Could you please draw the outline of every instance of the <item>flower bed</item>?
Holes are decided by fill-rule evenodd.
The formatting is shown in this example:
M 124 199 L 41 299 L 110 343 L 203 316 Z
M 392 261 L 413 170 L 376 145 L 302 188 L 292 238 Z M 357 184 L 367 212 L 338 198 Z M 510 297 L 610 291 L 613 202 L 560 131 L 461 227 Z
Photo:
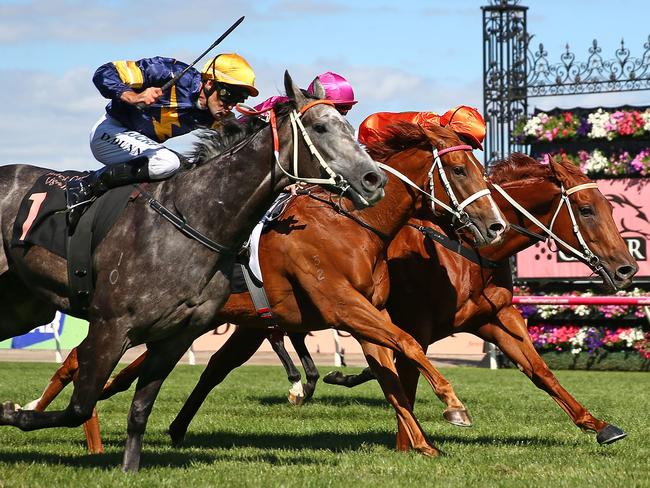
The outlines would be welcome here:
M 590 140 L 600 139 L 610 141 L 621 137 L 650 138 L 650 108 L 637 110 L 633 109 L 618 109 L 610 111 L 599 108 L 591 112 L 582 111 L 576 112 L 566 111 L 554 114 L 539 112 L 527 120 L 523 119 L 517 124 L 514 130 L 514 137 L 519 143 L 547 142 L 577 139 Z
M 538 305 L 522 304 L 516 306 L 524 317 L 528 319 L 528 331 L 534 346 L 551 369 L 578 369 L 650 371 L 650 332 L 644 331 L 642 326 L 625 325 L 625 322 L 639 323 L 646 315 L 642 307 L 614 305 L 597 306 L 577 305 Z M 647 293 L 639 288 L 626 292 L 617 292 L 618 296 L 643 296 Z M 520 295 L 530 295 L 530 290 L 526 287 L 515 287 L 515 294 Z M 595 296 L 592 291 L 574 292 L 569 295 L 576 296 Z M 549 296 L 561 296 L 552 292 Z
M 579 167 L 585 173 L 593 178 L 604 177 L 612 178 L 621 177 L 645 177 L 650 175 L 650 147 L 646 147 L 637 152 L 632 152 L 620 149 L 612 151 L 608 154 L 601 149 L 595 149 L 591 151 L 581 150 L 577 151 L 577 154 L 569 154 L 564 151 L 543 153 L 541 160 L 548 163 L 551 158 L 559 158 L 565 161 L 568 161 Z

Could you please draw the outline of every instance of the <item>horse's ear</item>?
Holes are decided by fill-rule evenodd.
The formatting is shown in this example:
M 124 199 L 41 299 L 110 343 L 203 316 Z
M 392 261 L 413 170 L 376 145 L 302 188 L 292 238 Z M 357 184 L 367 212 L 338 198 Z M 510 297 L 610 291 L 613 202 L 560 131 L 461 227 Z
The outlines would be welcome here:
M 571 173 L 565 165 L 565 163 L 555 157 L 549 157 L 549 165 L 553 173 L 560 182 L 566 186 L 571 180 Z
M 288 71 L 285 71 L 284 78 L 285 90 L 287 97 L 295 103 L 298 109 L 302 108 L 307 103 L 307 99 L 303 94 L 300 89 L 293 81 Z
M 310 86 L 312 87 L 313 93 L 317 98 L 322 99 L 326 99 L 326 92 L 318 76 L 313 81 Z

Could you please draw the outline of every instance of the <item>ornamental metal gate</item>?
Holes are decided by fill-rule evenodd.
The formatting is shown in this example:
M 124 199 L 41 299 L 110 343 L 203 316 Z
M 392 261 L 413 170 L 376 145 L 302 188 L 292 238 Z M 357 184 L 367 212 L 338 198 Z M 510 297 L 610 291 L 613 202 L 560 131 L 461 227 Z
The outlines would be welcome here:
M 548 60 L 548 54 L 541 43 L 535 52 L 531 50 L 531 37 L 527 31 L 527 15 L 528 7 L 519 5 L 519 0 L 490 0 L 489 5 L 481 7 L 483 16 L 483 59 L 484 115 L 487 125 L 487 132 L 484 147 L 487 168 L 493 162 L 503 158 L 514 151 L 522 151 L 526 148 L 513 139 L 513 129 L 521 118 L 527 116 L 529 98 L 537 97 L 650 90 L 650 35 L 644 46 L 642 57 L 632 57 L 623 40 L 613 59 L 604 59 L 601 54 L 601 48 L 595 39 L 589 49 L 589 55 L 586 61 L 576 61 L 576 57 L 566 44 L 566 50 L 560 57 L 560 62 L 553 64 Z

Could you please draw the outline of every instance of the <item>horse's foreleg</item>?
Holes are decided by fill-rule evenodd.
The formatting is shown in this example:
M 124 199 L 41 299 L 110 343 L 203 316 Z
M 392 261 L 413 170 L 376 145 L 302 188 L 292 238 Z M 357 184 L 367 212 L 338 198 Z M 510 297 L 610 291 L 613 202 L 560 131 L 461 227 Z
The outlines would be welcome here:
M 398 428 L 398 432 L 404 436 L 405 442 L 397 444 L 398 450 L 407 450 L 411 448 L 428 455 L 436 455 L 440 452 L 430 445 L 420 425 L 412 412 L 412 404 L 408 400 L 396 371 L 391 350 L 365 341 L 361 341 L 363 352 L 381 387 L 386 399 L 395 409 Z
M 320 376 L 316 366 L 305 343 L 305 338 L 307 337 L 307 333 L 289 333 L 288 336 L 294 348 L 299 356 L 302 365 L 305 371 L 306 382 L 303 386 L 305 396 L 304 400 L 307 401 L 312 397 L 316 387 L 316 384 Z
M 359 293 L 346 289 L 345 301 L 341 299 L 337 307 L 320 307 L 321 310 L 333 310 L 333 316 L 324 317 L 334 325 L 354 334 L 357 339 L 361 338 L 378 345 L 386 347 L 402 353 L 407 358 L 415 363 L 420 371 L 431 385 L 437 396 L 445 403 L 459 409 L 465 408 L 461 402 L 456 398 L 450 385 L 431 364 L 426 357 L 422 348 L 411 336 L 393 324 L 387 311 L 379 311 Z
M 5 403 L 0 418 L 0 425 L 12 425 L 26 431 L 52 427 L 75 427 L 90 419 L 102 388 L 124 351 L 125 339 L 106 323 L 98 321 L 91 324 L 88 335 L 77 348 L 78 370 L 78 376 L 72 395 L 66 410 L 43 412 L 28 410 L 15 410 L 12 402 Z
M 218 384 L 235 368 L 245 363 L 259 348 L 262 343 L 267 337 L 267 331 L 263 329 L 246 329 L 242 327 L 238 327 L 219 350 L 213 355 L 193 390 L 180 411 L 169 427 L 169 432 L 173 445 L 178 446 L 183 442 L 188 426 L 209 393 Z
M 292 405 L 300 405 L 304 402 L 305 396 L 301 382 L 301 376 L 299 372 L 284 345 L 284 332 L 276 330 L 270 333 L 267 338 L 273 349 L 283 366 L 287 374 L 287 377 L 292 386 L 289 391 L 288 400 Z
M 194 330 L 188 327 L 182 333 L 154 343 L 147 344 L 148 348 L 147 354 L 139 368 L 139 378 L 129 412 L 127 424 L 127 438 L 122 467 L 124 472 L 135 472 L 139 469 L 143 438 L 149 416 L 161 387 L 163 383 L 178 362 L 189 348 L 196 336 Z
M 523 373 L 530 378 L 537 387 L 547 392 L 553 399 L 569 416 L 575 425 L 583 429 L 598 432 L 597 439 L 599 443 L 610 443 L 625 437 L 625 433 L 619 428 L 596 418 L 564 389 L 534 348 L 529 336 L 525 322 L 520 313 L 513 306 L 499 311 L 498 319 L 500 323 L 496 324 L 485 324 L 478 329 L 478 334 L 484 339 L 496 344 L 507 357 L 516 364 Z

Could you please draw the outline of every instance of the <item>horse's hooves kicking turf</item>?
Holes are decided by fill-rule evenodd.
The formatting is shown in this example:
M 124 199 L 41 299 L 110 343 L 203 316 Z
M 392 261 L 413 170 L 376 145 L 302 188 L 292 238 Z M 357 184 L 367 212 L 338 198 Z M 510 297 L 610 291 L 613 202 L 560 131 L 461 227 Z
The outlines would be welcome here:
M 599 431 L 597 435 L 597 440 L 599 444 L 610 444 L 623 438 L 628 435 L 621 429 L 613 425 L 609 424 Z
M 446 421 L 456 426 L 465 427 L 471 427 L 472 425 L 471 417 L 466 409 L 454 409 L 452 410 L 446 410 L 443 412 L 443 416 Z

